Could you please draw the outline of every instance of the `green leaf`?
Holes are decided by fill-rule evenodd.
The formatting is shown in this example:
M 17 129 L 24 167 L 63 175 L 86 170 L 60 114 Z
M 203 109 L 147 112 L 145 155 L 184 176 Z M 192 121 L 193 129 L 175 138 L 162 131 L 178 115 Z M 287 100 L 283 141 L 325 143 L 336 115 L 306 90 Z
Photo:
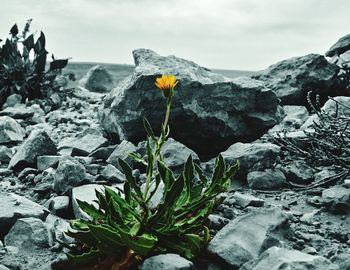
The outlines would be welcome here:
M 96 238 L 94 238 L 90 231 L 74 231 L 68 230 L 65 234 L 70 237 L 74 238 L 76 240 L 89 246 L 94 246 L 98 243 L 97 242 Z
M 200 166 L 198 164 L 194 164 L 195 169 L 200 179 L 204 185 L 205 186 L 206 186 L 208 182 L 207 178 L 204 173 Z
M 125 182 L 124 185 L 123 190 L 124 188 L 124 196 L 125 200 L 129 205 L 131 202 L 131 189 L 130 184 L 129 182 Z
M 157 241 L 157 237 L 148 233 L 143 233 L 142 235 L 138 236 L 133 236 L 122 230 L 120 232 L 122 240 L 127 247 L 133 250 L 138 254 L 142 256 L 146 256 L 148 253 L 154 246 Z
M 169 214 L 170 213 L 171 214 L 176 204 L 176 201 L 181 193 L 184 187 L 184 182 L 183 175 L 180 175 L 178 179 L 174 182 L 169 190 L 165 190 L 164 201 L 163 203 L 159 204 L 158 208 L 155 214 L 151 216 L 148 222 L 147 226 L 150 227 L 163 217 L 165 213 Z
M 192 252 L 195 254 L 199 253 L 204 244 L 204 242 L 202 238 L 195 234 L 185 234 L 184 236 L 186 240 L 186 241 L 191 248 Z
M 187 196 L 187 200 L 188 202 L 191 198 L 191 192 L 193 184 L 194 178 L 194 167 L 192 157 L 190 154 L 184 166 L 184 177 L 186 188 Z
M 149 138 L 147 138 L 146 146 L 147 162 L 146 174 L 148 177 L 152 177 L 153 171 L 154 155 L 153 157 L 152 150 L 150 144 Z
M 172 172 L 165 164 L 165 163 L 159 160 L 157 161 L 158 169 L 159 173 L 164 184 L 164 189 L 166 193 L 168 189 L 169 189 L 169 187 L 174 181 L 175 180 Z
M 132 188 L 141 199 L 143 196 L 140 187 L 137 185 L 136 180 L 132 173 L 132 169 L 127 162 L 119 158 L 118 161 L 119 164 L 122 170 L 122 171 L 126 177 L 126 179 L 130 184 L 131 190 Z
M 104 187 L 107 200 L 108 201 L 113 200 L 117 207 L 117 211 L 118 211 L 120 216 L 123 217 L 124 214 L 125 216 L 125 213 L 129 213 L 133 215 L 134 217 L 139 219 L 139 216 L 135 209 L 130 205 L 116 192 L 110 188 L 106 186 Z
M 143 124 L 146 131 L 148 135 L 148 136 L 152 138 L 152 140 L 156 142 L 156 138 L 154 134 L 153 130 L 148 120 L 146 120 L 148 119 L 144 117 L 143 120 Z
M 229 167 L 227 171 L 225 176 L 226 178 L 230 178 L 236 174 L 240 168 L 240 163 L 238 159 L 235 164 Z
M 147 166 L 147 162 L 145 162 L 145 161 L 141 156 L 139 153 L 129 153 L 129 156 L 134 160 L 137 162 L 141 163 L 146 166 Z
M 99 259 L 100 255 L 100 251 L 97 249 L 90 249 L 90 251 L 89 252 L 85 252 L 82 254 L 76 255 L 71 253 L 67 253 L 68 260 L 74 265 L 82 265 L 89 264 L 95 262 Z
M 96 239 L 97 240 L 101 242 L 106 249 L 110 250 L 110 252 L 113 252 L 113 249 L 119 250 L 120 249 L 124 246 L 124 244 L 121 237 L 119 233 L 115 231 L 108 227 L 101 225 L 97 225 L 89 224 L 89 228 L 92 234 Z
M 98 219 L 104 219 L 105 217 L 102 211 L 101 211 L 91 204 L 87 203 L 88 202 L 81 201 L 78 199 L 77 198 L 77 202 L 82 211 L 83 211 L 87 214 L 93 219 L 95 220 Z
M 173 252 L 177 253 L 186 258 L 190 260 L 196 255 L 193 252 L 186 242 L 181 240 L 179 237 L 173 237 L 165 235 L 164 234 L 161 238 L 159 235 L 158 239 L 159 245 L 167 250 L 167 252 Z

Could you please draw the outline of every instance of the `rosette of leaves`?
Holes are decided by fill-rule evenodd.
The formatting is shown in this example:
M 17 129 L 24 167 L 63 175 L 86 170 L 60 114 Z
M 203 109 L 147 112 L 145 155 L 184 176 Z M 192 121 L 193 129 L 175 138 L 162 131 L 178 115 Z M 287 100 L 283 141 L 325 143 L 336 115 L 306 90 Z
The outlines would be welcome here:
M 141 259 L 156 254 L 170 252 L 176 253 L 186 258 L 191 259 L 197 255 L 210 239 L 209 231 L 205 224 L 215 204 L 217 195 L 227 190 L 229 186 L 231 177 L 240 169 L 238 161 L 234 166 L 227 167 L 221 154 L 216 158 L 214 171 L 210 180 L 206 177 L 199 165 L 193 163 L 192 156 L 188 157 L 182 174 L 175 178 L 173 173 L 166 165 L 162 159 L 154 160 L 154 153 L 160 145 L 156 143 L 151 150 L 151 141 L 154 136 L 152 132 L 148 138 L 146 160 L 135 154 L 131 155 L 137 160 L 146 166 L 146 171 L 152 171 L 154 175 L 155 188 L 150 190 L 149 194 L 142 189 L 129 164 L 123 160 L 118 160 L 126 179 L 123 192 L 116 191 L 106 186 L 104 192 L 96 191 L 97 205 L 89 204 L 82 201 L 77 201 L 82 210 L 90 216 L 89 220 L 78 219 L 71 222 L 71 229 L 66 233 L 77 241 L 75 246 L 70 247 L 71 251 L 68 255 L 71 262 L 78 265 L 100 261 L 104 259 L 113 257 L 117 262 L 124 261 L 130 263 L 129 258 L 131 253 L 134 260 Z M 148 205 L 162 181 L 164 187 L 163 198 L 157 207 L 153 209 Z M 145 130 L 150 130 L 149 125 Z
M 9 37 L 0 48 L 0 108 L 9 95 L 16 93 L 22 95 L 22 101 L 47 97 L 55 91 L 54 86 L 54 81 L 56 77 L 67 64 L 69 59 L 55 59 L 53 55 L 48 68 L 46 68 L 47 58 L 48 53 L 46 49 L 46 38 L 42 31 L 36 41 L 33 34 L 30 34 L 30 28 L 31 20 L 28 20 L 21 34 L 16 24 L 11 28 Z

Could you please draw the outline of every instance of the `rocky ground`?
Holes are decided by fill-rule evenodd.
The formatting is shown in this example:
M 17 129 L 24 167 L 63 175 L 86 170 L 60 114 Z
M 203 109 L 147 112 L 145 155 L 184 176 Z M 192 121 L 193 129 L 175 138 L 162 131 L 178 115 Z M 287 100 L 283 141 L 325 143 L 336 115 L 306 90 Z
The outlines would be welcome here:
M 67 228 L 69 219 L 84 217 L 85 213 L 78 208 L 77 199 L 90 202 L 95 198 L 94 191 L 106 185 L 121 187 L 125 180 L 117 165 L 118 158 L 128 158 L 128 152 L 143 152 L 144 132 L 140 123 L 141 116 L 146 116 L 155 127 L 162 119 L 162 96 L 153 86 L 154 78 L 163 73 L 175 74 L 180 82 L 176 92 L 171 120 L 172 137 L 164 147 L 163 154 L 169 167 L 176 171 L 180 170 L 189 154 L 210 174 L 213 164 L 213 156 L 221 152 L 226 162 L 241 161 L 241 170 L 232 181 L 230 191 L 221 195 L 221 203 L 209 218 L 211 231 L 214 236 L 207 249 L 193 263 L 175 254 L 166 254 L 148 258 L 140 269 L 241 269 L 246 270 L 301 269 L 350 270 L 350 176 L 334 166 L 312 166 L 302 159 L 292 155 L 272 138 L 284 130 L 288 137 L 304 139 L 303 130 L 309 130 L 317 119 L 306 106 L 306 94 L 311 88 L 323 96 L 345 94 L 337 77 L 340 67 L 329 62 L 324 56 L 314 54 L 282 61 L 251 77 L 230 79 L 183 59 L 172 56 L 163 57 L 149 50 L 134 50 L 136 68 L 133 74 L 122 81 L 109 93 L 114 83 L 102 67 L 94 68 L 66 97 L 59 108 L 55 110 L 41 106 L 39 102 L 20 104 L 16 95 L 9 97 L 0 115 L 0 269 L 59 269 L 65 258 L 63 244 L 73 241 L 63 233 Z M 324 110 L 334 110 L 331 99 L 323 106 Z M 336 97 L 349 106 L 350 97 Z M 345 106 L 341 112 L 346 116 L 350 116 L 349 110 Z M 135 169 L 134 173 L 142 178 L 142 172 Z M 335 63 L 336 53 L 329 54 Z M 336 52 L 343 52 L 338 45 Z

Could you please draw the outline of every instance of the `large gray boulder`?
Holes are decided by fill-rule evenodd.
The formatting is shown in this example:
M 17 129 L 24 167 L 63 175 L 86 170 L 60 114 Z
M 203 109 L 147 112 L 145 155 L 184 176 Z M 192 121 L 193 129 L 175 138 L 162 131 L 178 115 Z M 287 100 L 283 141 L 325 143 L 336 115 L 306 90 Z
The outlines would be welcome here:
M 248 78 L 243 78 L 232 80 L 215 73 L 190 61 L 173 56 L 163 57 L 148 49 L 138 49 L 133 52 L 134 59 L 136 67 L 134 73 L 118 84 L 107 97 L 104 102 L 104 107 L 99 116 L 101 124 L 108 133 L 120 140 L 126 140 L 136 143 L 144 140 L 146 135 L 142 122 L 143 117 L 146 117 L 154 128 L 157 134 L 164 117 L 165 107 L 165 100 L 161 92 L 155 86 L 155 79 L 162 74 L 175 74 L 179 82 L 175 90 L 175 95 L 173 99 L 170 121 L 171 137 L 192 149 L 202 157 L 211 157 L 224 150 L 235 141 L 251 141 L 258 138 L 271 127 L 279 121 L 278 100 L 275 94 L 260 83 Z
M 341 90 L 338 77 L 339 68 L 337 65 L 329 63 L 324 56 L 316 54 L 309 54 L 305 56 L 291 58 L 277 63 L 267 68 L 267 69 L 254 74 L 252 78 L 263 82 L 265 86 L 273 91 L 281 99 L 281 103 L 285 105 L 303 105 L 307 103 L 306 95 L 308 91 L 316 92 L 325 97 L 329 95 L 334 95 L 336 90 Z
M 337 266 L 327 259 L 323 257 L 319 256 L 310 255 L 306 253 L 301 252 L 297 250 L 292 250 L 284 248 L 272 247 L 267 250 L 258 258 L 250 261 L 244 264 L 239 270 L 280 270 L 284 269 L 307 270 L 340 270 Z
M 22 141 L 25 135 L 25 131 L 16 120 L 8 116 L 0 116 L 0 144 L 10 143 L 14 142 L 18 142 Z
M 54 143 L 45 131 L 39 130 L 33 130 L 29 136 L 22 144 L 16 153 L 10 161 L 9 165 L 9 169 L 19 169 L 27 167 L 35 167 L 37 162 L 37 157 L 44 155 L 54 155 L 57 153 L 57 149 Z
M 209 252 L 213 254 L 219 259 L 234 269 L 237 269 L 246 262 L 258 257 L 263 252 L 270 247 L 280 245 L 285 236 L 289 233 L 288 217 L 284 212 L 277 208 L 266 209 L 266 208 L 248 214 L 234 220 L 229 223 L 215 235 L 209 244 L 208 248 Z
M 98 65 L 93 67 L 92 67 L 84 77 L 80 80 L 80 84 L 85 88 L 91 91 L 96 92 L 107 92 L 111 90 L 113 88 L 114 84 L 113 80 L 111 76 L 104 66 Z
M 325 54 L 328 57 L 338 56 L 350 50 L 350 34 L 347 34 L 339 39 Z

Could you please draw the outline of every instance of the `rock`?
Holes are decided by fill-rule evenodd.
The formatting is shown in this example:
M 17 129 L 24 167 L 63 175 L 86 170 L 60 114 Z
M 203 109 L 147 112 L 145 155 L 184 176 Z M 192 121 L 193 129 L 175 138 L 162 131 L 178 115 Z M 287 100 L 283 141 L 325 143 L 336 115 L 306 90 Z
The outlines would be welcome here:
M 315 183 L 316 182 L 321 182 L 338 174 L 339 172 L 333 167 L 329 167 L 331 168 L 323 167 L 322 170 L 314 174 Z
M 286 178 L 282 171 L 278 169 L 267 169 L 263 171 L 255 171 L 248 173 L 247 177 L 247 181 L 250 188 L 260 190 L 276 190 L 282 188 L 286 185 Z
M 45 203 L 45 207 L 49 209 L 52 213 L 60 217 L 67 218 L 68 218 L 69 207 L 70 199 L 68 196 L 58 196 L 50 199 Z
M 177 254 L 173 254 L 169 253 L 167 254 L 163 254 L 150 257 L 145 260 L 141 266 L 140 270 L 153 270 L 157 269 L 168 270 L 187 270 L 194 269 L 194 266 L 192 262 L 182 257 Z
M 79 185 L 84 181 L 87 175 L 86 174 L 86 170 L 84 166 L 78 162 L 73 159 L 68 159 L 68 158 L 60 161 L 56 171 L 54 175 L 54 182 L 53 189 L 60 194 L 62 194 L 70 190 L 70 189 Z
M 96 159 L 101 159 L 105 161 L 108 159 L 108 158 L 112 153 L 115 150 L 116 146 L 117 145 L 110 145 L 112 146 L 101 147 L 89 154 L 89 157 L 92 157 Z
M 292 250 L 284 248 L 275 247 L 271 247 L 262 254 L 259 258 L 251 260 L 243 265 L 239 270 L 279 270 L 284 269 L 307 270 L 316 270 L 320 269 L 325 270 L 339 270 L 337 266 L 332 263 L 327 259 L 323 257 L 319 256 L 310 255 L 296 250 Z
M 99 148 L 106 145 L 109 141 L 107 139 L 100 135 L 94 134 L 87 134 L 83 136 L 78 138 L 71 138 L 69 137 L 62 140 L 58 145 L 58 149 L 61 150 L 67 148 L 72 148 L 72 156 L 86 156 L 88 155 Z
M 3 108 L 12 107 L 13 107 L 21 103 L 22 99 L 22 96 L 18 94 L 11 94 L 11 95 L 7 97 L 6 101 L 3 105 Z
M 161 153 L 167 166 L 172 170 L 176 172 L 182 172 L 185 163 L 190 155 L 191 155 L 194 162 L 199 164 L 200 160 L 197 154 L 182 143 L 178 142 L 172 138 L 168 138 L 164 144 L 162 148 Z M 136 152 L 144 156 L 146 155 L 146 142 L 140 142 L 137 147 Z
M 136 146 L 132 143 L 124 140 L 117 146 L 107 160 L 107 162 L 115 166 L 117 166 L 119 165 L 118 160 L 120 158 L 127 161 L 131 162 L 133 160 L 129 157 L 129 153 L 135 152 L 136 150 Z
M 93 67 L 92 67 L 84 77 L 80 80 L 80 84 L 85 88 L 91 91 L 98 92 L 106 92 L 110 91 L 113 87 L 114 83 L 111 76 L 104 66 L 98 65 Z
M 175 74 L 179 81 L 173 100 L 170 127 L 172 137 L 192 149 L 200 156 L 207 160 L 225 149 L 233 142 L 242 140 L 251 141 L 258 138 L 281 119 L 277 111 L 278 101 L 275 94 L 265 88 L 259 83 L 247 78 L 236 79 L 232 81 L 192 62 L 173 56 L 163 57 L 150 50 L 144 49 L 138 49 L 133 52 L 136 67 L 133 75 L 128 77 L 114 88 L 104 101 L 104 108 L 99 114 L 101 124 L 107 133 L 120 139 L 137 143 L 144 140 L 145 132 L 141 118 L 146 117 L 154 128 L 159 128 L 163 120 L 165 109 L 165 101 L 161 92 L 157 90 L 154 83 L 156 78 L 163 74 Z
M 334 97 L 334 100 L 330 99 L 327 101 L 321 109 L 321 110 L 330 115 L 335 116 L 346 117 L 350 117 L 350 109 L 349 111 L 350 103 L 350 97 L 344 96 L 336 96 L 338 97 Z
M 11 193 L 4 192 L 0 192 L 1 209 L 0 214 L 0 238 L 2 238 L 8 231 L 16 221 L 17 219 L 22 218 L 33 217 L 38 218 L 43 220 L 49 212 L 48 210 L 40 205 L 29 200 L 21 196 Z
M 281 150 L 279 146 L 271 143 L 236 143 L 231 146 L 225 151 L 221 153 L 227 165 L 228 164 L 233 164 L 236 160 L 240 160 L 240 169 L 239 174 L 245 177 L 247 173 L 253 170 L 262 170 L 267 168 L 271 168 L 280 154 Z
M 238 218 L 231 221 L 222 229 L 216 234 L 209 244 L 208 248 L 209 252 L 213 254 L 228 265 L 234 269 L 237 269 L 248 261 L 258 257 L 262 252 L 270 247 L 280 245 L 280 240 L 284 239 L 289 230 L 287 214 L 276 208 L 271 208 L 269 209 L 260 209 Z
M 0 111 L 0 116 L 8 116 L 17 119 L 28 119 L 32 117 L 33 117 L 34 113 L 31 109 L 25 106 L 25 104 L 19 104 L 14 107 L 10 107 L 3 109 L 5 110 Z
M 251 77 L 257 80 L 263 82 L 266 87 L 276 93 L 277 97 L 281 99 L 282 104 L 287 105 L 303 105 L 307 103 L 306 95 L 308 91 L 312 90 L 324 97 L 331 95 L 340 87 L 338 77 L 339 67 L 327 61 L 324 56 L 316 54 L 309 54 L 304 56 L 291 58 L 277 63 L 269 67 L 265 70 L 256 73 Z
M 0 265 L 0 270 L 10 270 L 10 269 L 3 265 Z
M 178 142 L 171 138 L 169 138 L 166 142 L 162 148 L 161 153 L 162 154 L 164 159 L 167 166 L 174 171 L 179 170 L 183 170 L 183 167 L 187 160 L 190 155 L 192 156 L 193 161 L 197 163 L 200 162 L 198 155 L 195 152 L 184 145 L 182 143 Z
M 325 54 L 328 57 L 338 56 L 349 50 L 350 50 L 350 34 L 347 34 L 339 39 Z
M 284 105 L 283 108 L 285 115 L 286 115 L 280 123 L 269 130 L 268 133 L 272 135 L 278 132 L 292 132 L 298 130 L 306 121 L 309 117 L 309 113 L 306 107 L 305 106 L 289 105 Z
M 225 218 L 215 214 L 210 214 L 208 217 L 209 222 L 210 224 L 210 228 L 215 229 L 220 229 L 225 226 L 225 225 L 229 223 L 229 219 Z
M 312 168 L 308 166 L 305 162 L 306 161 L 297 160 L 293 161 L 285 166 L 283 166 L 282 170 L 288 181 L 290 181 L 299 184 L 305 185 L 309 184 L 313 181 L 314 175 Z
M 40 248 L 49 248 L 49 238 L 48 231 L 43 221 L 37 218 L 30 217 L 28 218 L 24 218 L 18 219 L 7 235 L 5 237 L 4 242 L 6 246 L 14 246 L 21 250 Z
M 19 180 L 24 181 L 28 175 L 33 174 L 33 175 L 37 175 L 38 171 L 36 169 L 32 168 L 28 168 L 30 167 L 23 169 L 18 175 L 18 179 L 21 179 Z
M 55 156 L 46 155 L 42 156 L 39 156 L 37 159 L 37 167 L 38 171 L 43 171 L 51 167 L 55 167 L 58 163 L 62 157 L 63 156 Z
M 23 139 L 25 135 L 25 131 L 16 120 L 8 116 L 0 116 L 0 144 L 4 144 L 23 141 Z
M 3 145 L 0 145 L 0 163 L 2 162 L 6 162 L 6 163 L 10 161 L 14 154 L 12 149 L 7 147 Z
M 248 194 L 241 193 L 239 192 L 235 192 L 233 196 L 233 197 L 238 205 L 242 207 L 252 206 L 256 207 L 260 207 L 264 205 L 264 200 L 258 198 L 252 195 Z
M 126 181 L 124 174 L 118 169 L 114 166 L 110 164 L 109 164 L 102 170 L 101 174 L 102 178 L 112 183 L 122 183 Z
M 322 192 L 322 198 L 328 210 L 335 213 L 341 214 L 345 214 L 349 212 L 350 210 L 350 189 L 340 186 L 336 186 L 326 189 Z
M 12 158 L 9 164 L 9 168 L 18 169 L 26 167 L 36 167 L 37 157 L 44 155 L 54 155 L 57 153 L 57 149 L 54 143 L 50 138 L 45 131 L 33 130 L 29 136 L 22 144 L 16 153 Z

